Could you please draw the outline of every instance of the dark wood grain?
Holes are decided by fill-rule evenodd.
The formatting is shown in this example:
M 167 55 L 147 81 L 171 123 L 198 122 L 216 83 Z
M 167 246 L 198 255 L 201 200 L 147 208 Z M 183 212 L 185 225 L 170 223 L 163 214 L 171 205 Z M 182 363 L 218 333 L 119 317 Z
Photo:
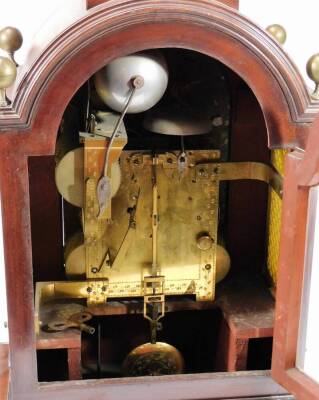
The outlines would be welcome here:
M 28 162 L 30 189 L 30 202 L 32 237 L 32 248 L 33 272 L 34 282 L 43 281 L 60 280 L 64 278 L 63 256 L 61 210 L 61 198 L 56 188 L 54 176 L 56 163 L 54 157 L 47 157 L 29 157 Z

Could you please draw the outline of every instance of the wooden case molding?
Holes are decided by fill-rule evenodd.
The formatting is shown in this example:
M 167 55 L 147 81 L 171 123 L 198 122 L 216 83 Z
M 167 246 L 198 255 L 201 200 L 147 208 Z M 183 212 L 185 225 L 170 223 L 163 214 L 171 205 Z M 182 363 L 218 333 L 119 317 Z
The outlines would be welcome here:
M 318 175 L 317 133 L 318 123 L 313 124 L 319 109 L 319 102 L 311 100 L 300 74 L 280 46 L 265 32 L 233 9 L 216 1 L 198 0 L 111 0 L 88 11 L 86 16 L 72 25 L 51 42 L 22 79 L 12 105 L 0 111 L 0 173 L 8 301 L 11 371 L 11 398 L 28 400 L 64 398 L 82 400 L 90 398 L 99 399 L 213 399 L 283 394 L 283 389 L 272 380 L 267 372 L 223 374 L 208 374 L 99 380 L 42 384 L 37 383 L 37 375 L 33 313 L 33 296 L 31 238 L 28 169 L 28 155 L 49 155 L 54 153 L 57 130 L 67 104 L 78 88 L 97 70 L 116 57 L 148 48 L 177 47 L 195 50 L 216 58 L 240 75 L 252 89 L 261 106 L 267 128 L 269 146 L 297 149 L 288 156 L 285 183 L 283 225 L 273 367 L 275 378 L 293 392 L 299 392 L 299 373 L 294 369 L 302 280 L 308 189 Z M 318 398 L 318 387 L 312 383 L 305 390 L 302 400 Z M 317 397 L 308 397 L 311 389 L 317 390 Z
M 86 0 L 86 5 L 88 10 L 89 9 L 104 3 L 110 0 Z M 239 0 L 219 0 L 219 2 L 225 4 L 238 10 L 239 8 Z
M 272 365 L 272 376 L 292 393 L 296 395 L 298 400 L 314 400 L 319 399 L 319 384 L 296 368 L 296 359 L 300 318 L 301 302 L 304 273 L 306 245 L 306 236 L 309 188 L 319 185 L 319 120 L 318 116 L 312 127 L 306 146 L 305 152 L 297 150 L 292 152 L 287 156 L 285 164 L 285 173 L 281 240 L 277 290 L 275 324 Z

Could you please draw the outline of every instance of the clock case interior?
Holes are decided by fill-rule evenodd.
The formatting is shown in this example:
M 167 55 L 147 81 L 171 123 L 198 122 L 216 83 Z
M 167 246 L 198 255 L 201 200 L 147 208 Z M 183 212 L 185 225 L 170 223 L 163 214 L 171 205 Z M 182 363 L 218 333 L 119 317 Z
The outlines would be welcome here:
M 164 277 L 162 292 L 164 313 L 156 339 L 178 348 L 184 359 L 183 373 L 270 369 L 274 302 L 276 252 L 271 246 L 274 220 L 278 224 L 280 210 L 275 215 L 271 208 L 273 196 L 280 205 L 281 176 L 274 167 L 274 153 L 268 148 L 265 123 L 261 109 L 253 93 L 242 79 L 220 62 L 202 54 L 183 49 L 160 49 L 166 60 L 169 72 L 168 88 L 160 101 L 149 111 L 125 115 L 124 121 L 127 143 L 119 156 L 121 181 L 117 193 L 112 199 L 112 218 L 115 222 L 107 227 L 102 253 L 109 250 L 109 264 L 113 263 L 127 233 L 133 209 L 136 226 L 133 238 L 114 269 L 119 278 L 114 280 L 88 275 L 85 264 L 85 247 L 70 268 L 65 259 L 83 239 L 83 211 L 62 198 L 58 191 L 55 180 L 57 166 L 68 152 L 83 146 L 83 133 L 87 133 L 87 99 L 90 94 L 89 113 L 98 118 L 97 126 L 114 113 L 99 97 L 95 89 L 93 77 L 81 87 L 71 100 L 65 112 L 58 132 L 55 156 L 29 157 L 29 172 L 34 286 L 42 293 L 36 301 L 36 316 L 38 371 L 39 382 L 85 378 L 110 378 L 126 376 L 122 364 L 134 348 L 150 341 L 150 323 L 145 317 L 144 278 L 151 275 L 152 238 L 152 164 L 155 157 L 158 161 L 158 232 L 157 251 Z M 176 135 L 155 133 L 147 129 L 145 121 L 157 110 L 176 122 L 185 119 L 192 129 L 209 123 L 210 129 L 206 134 Z M 74 328 L 52 333 L 46 326 L 53 318 L 76 305 L 89 311 L 91 319 L 86 323 L 94 329 L 94 335 Z M 232 367 L 225 361 L 230 345 L 227 328 L 231 317 L 239 324 L 255 320 L 255 331 L 264 333 L 247 335 L 242 341 L 247 347 Z M 103 304 L 78 294 L 89 282 L 106 281 L 107 288 Z M 45 297 L 52 284 L 74 283 L 75 295 Z M 218 276 L 218 248 L 225 249 L 230 258 L 230 269 L 226 276 Z M 77 340 L 80 359 L 77 373 L 70 368 L 70 350 L 65 343 Z M 180 152 L 185 152 L 188 162 L 194 165 L 186 175 L 180 171 Z M 208 250 L 200 249 L 200 239 L 208 236 L 211 241 Z M 102 155 L 105 140 L 101 137 Z

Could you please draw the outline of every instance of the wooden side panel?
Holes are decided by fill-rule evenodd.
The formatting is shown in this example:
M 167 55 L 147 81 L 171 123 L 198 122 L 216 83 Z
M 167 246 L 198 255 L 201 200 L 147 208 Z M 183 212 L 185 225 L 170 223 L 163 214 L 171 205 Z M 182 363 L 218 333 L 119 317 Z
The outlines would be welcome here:
M 267 185 L 254 181 L 237 181 L 229 183 L 227 248 L 230 253 L 233 271 L 242 271 L 251 268 L 263 268 L 265 256 L 266 224 L 268 193 Z M 255 161 L 269 163 L 270 155 L 267 145 L 267 132 L 262 112 L 256 99 L 247 86 L 239 85 L 236 79 L 233 84 L 232 133 L 230 143 L 230 161 Z
M 285 163 L 285 173 L 283 206 L 280 251 L 276 311 L 276 322 L 275 326 L 272 371 L 273 377 L 295 395 L 297 399 L 312 400 L 319 398 L 319 384 L 296 368 L 296 356 L 300 324 L 301 300 L 304 276 L 307 232 L 308 202 L 309 188 L 319 184 L 319 164 L 318 141 L 319 120 L 318 116 L 311 128 L 310 134 L 305 153 L 297 151 L 288 154 Z
M 40 156 L 38 157 L 29 157 L 28 161 L 30 188 L 31 235 L 32 243 L 33 277 L 35 281 L 43 281 L 60 280 L 64 278 L 63 264 L 61 203 L 61 199 L 56 187 L 54 178 L 55 170 L 55 161 L 53 156 Z

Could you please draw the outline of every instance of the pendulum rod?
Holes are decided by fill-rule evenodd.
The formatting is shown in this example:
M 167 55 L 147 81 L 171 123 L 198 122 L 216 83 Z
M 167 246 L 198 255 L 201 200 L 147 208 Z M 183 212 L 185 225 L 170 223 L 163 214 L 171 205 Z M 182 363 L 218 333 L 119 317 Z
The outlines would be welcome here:
M 152 205 L 152 272 L 151 276 L 157 276 L 159 273 L 158 269 L 157 256 L 157 242 L 158 220 L 158 191 L 156 171 L 157 167 L 158 160 L 157 156 L 153 157 L 152 170 L 152 194 L 153 198 Z

